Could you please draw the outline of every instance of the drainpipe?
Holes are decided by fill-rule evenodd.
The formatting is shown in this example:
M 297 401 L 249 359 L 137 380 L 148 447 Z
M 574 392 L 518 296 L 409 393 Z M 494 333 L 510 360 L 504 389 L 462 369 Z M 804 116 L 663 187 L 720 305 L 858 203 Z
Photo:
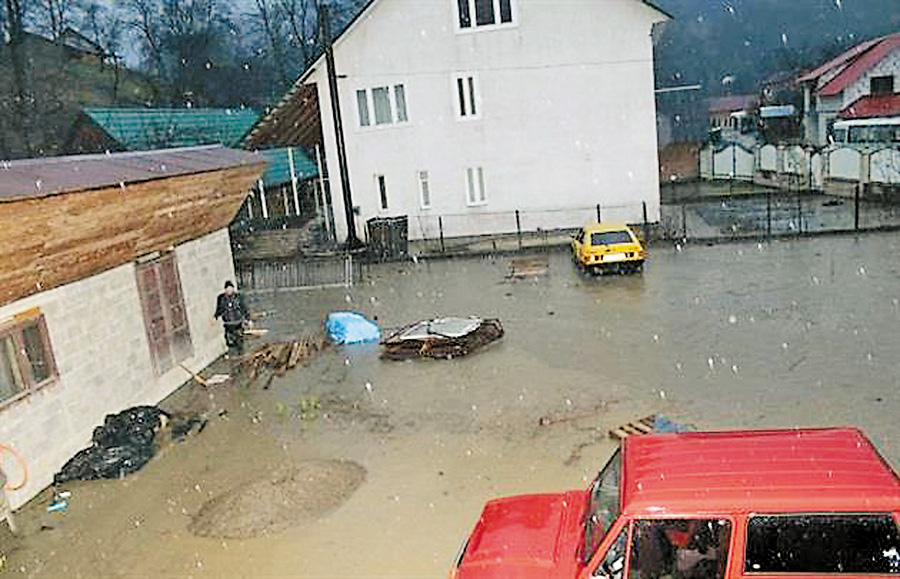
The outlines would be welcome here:
M 340 106 L 339 96 L 333 51 L 333 40 L 331 36 L 329 18 L 329 7 L 326 3 L 319 7 L 321 35 L 325 43 L 324 51 L 325 55 L 329 90 L 336 141 L 339 172 L 341 180 L 345 217 L 348 230 L 346 245 L 349 250 L 358 249 L 364 245 L 357 237 L 356 228 L 346 155 L 346 150 Z

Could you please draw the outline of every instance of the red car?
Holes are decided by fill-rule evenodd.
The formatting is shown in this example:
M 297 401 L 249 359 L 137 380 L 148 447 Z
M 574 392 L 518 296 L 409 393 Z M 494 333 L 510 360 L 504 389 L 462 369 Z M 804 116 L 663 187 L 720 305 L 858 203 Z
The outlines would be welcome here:
M 628 437 L 587 490 L 503 498 L 488 503 L 450 574 L 455 579 L 528 579 L 547 578 L 662 579 L 783 578 L 790 574 L 805 577 L 863 577 L 900 575 L 900 481 L 863 433 L 855 429 L 823 429 L 642 435 Z

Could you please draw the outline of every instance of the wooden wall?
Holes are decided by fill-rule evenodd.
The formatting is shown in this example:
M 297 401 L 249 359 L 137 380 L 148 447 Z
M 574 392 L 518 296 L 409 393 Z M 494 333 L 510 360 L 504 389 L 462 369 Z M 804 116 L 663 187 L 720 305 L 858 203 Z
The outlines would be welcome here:
M 161 179 L 111 188 L 64 194 L 38 199 L 0 202 L 0 306 L 42 291 L 79 280 L 134 260 L 140 256 L 156 251 L 165 251 L 177 245 L 227 227 L 264 169 L 264 163 L 254 165 Z

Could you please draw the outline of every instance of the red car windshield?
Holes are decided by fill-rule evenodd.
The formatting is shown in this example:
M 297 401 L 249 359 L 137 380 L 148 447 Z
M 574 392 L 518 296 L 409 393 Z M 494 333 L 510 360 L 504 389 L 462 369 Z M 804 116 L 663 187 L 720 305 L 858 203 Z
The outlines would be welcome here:
M 621 466 L 621 453 L 618 449 L 590 486 L 590 495 L 584 517 L 584 542 L 582 554 L 582 563 L 587 564 L 601 543 L 604 537 L 618 516 L 620 511 L 619 498 L 619 490 Z

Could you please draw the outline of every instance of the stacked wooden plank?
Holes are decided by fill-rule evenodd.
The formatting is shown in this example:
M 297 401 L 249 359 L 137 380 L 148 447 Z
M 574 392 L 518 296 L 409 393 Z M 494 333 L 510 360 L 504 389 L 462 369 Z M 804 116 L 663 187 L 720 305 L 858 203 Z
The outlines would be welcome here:
M 649 434 L 654 432 L 656 419 L 655 415 L 650 415 L 631 422 L 625 423 L 609 431 L 609 437 L 621 440 L 633 435 Z
M 296 340 L 289 342 L 278 342 L 262 344 L 256 348 L 240 362 L 240 369 L 246 372 L 248 380 L 248 385 L 252 385 L 262 374 L 269 372 L 263 387 L 267 388 L 275 376 L 282 376 L 289 370 L 301 364 L 308 364 L 328 347 L 329 343 L 324 333 L 318 332 L 299 336 Z
M 535 257 L 519 258 L 511 260 L 509 267 L 509 271 L 507 275 L 507 279 L 519 279 L 529 277 L 534 277 L 548 275 L 549 271 L 549 259 L 546 255 L 539 257 Z

